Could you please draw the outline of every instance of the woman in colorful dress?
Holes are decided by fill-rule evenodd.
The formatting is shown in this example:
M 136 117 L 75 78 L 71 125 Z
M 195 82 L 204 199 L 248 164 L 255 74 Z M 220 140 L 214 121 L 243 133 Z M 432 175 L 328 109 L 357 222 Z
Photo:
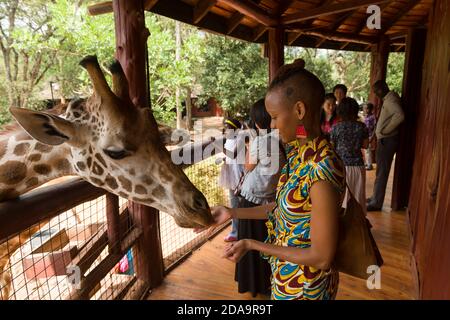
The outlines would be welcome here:
M 271 127 L 278 130 L 281 139 L 286 145 L 288 163 L 283 167 L 277 189 L 276 202 L 252 208 L 231 209 L 226 207 L 215 207 L 211 210 L 217 224 L 221 224 L 232 218 L 259 219 L 267 219 L 268 237 L 265 242 L 246 239 L 227 244 L 223 257 L 236 262 L 247 252 L 251 250 L 259 251 L 270 263 L 272 273 L 271 282 L 271 299 L 287 300 L 292 299 L 335 299 L 338 286 L 338 272 L 332 267 L 338 240 L 338 216 L 342 201 L 345 184 L 344 167 L 330 143 L 321 133 L 320 120 L 320 112 L 324 97 L 324 87 L 317 77 L 303 68 L 302 64 L 294 63 L 281 68 L 269 87 L 265 102 L 266 108 L 272 119 Z

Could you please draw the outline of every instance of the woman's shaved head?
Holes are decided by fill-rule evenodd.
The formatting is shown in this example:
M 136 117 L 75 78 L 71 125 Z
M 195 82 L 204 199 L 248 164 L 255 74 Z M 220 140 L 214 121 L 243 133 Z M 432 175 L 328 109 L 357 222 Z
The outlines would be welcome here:
M 321 108 L 324 101 L 325 91 L 324 87 L 320 80 L 312 73 L 304 69 L 304 62 L 297 59 L 294 63 L 282 66 L 277 73 L 275 77 L 270 84 L 267 95 L 266 107 L 274 111 L 279 112 L 283 110 L 274 110 L 275 104 L 277 109 L 293 109 L 293 106 L 304 105 L 304 116 L 301 120 L 307 131 L 309 136 L 313 137 L 320 134 L 320 118 Z M 286 125 L 293 125 L 292 122 Z M 294 130 L 297 128 L 294 124 Z M 272 103 L 272 106 L 267 105 Z

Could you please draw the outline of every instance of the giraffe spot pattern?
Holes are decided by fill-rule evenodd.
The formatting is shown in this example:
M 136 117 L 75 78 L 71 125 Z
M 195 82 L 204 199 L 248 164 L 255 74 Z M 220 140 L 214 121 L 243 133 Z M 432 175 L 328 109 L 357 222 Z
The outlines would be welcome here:
M 150 176 L 146 175 L 143 175 L 141 179 L 144 184 L 144 185 L 149 186 L 153 185 L 154 181 Z
M 17 156 L 23 156 L 28 150 L 30 146 L 30 144 L 28 143 L 19 143 L 14 149 L 13 153 Z
M 166 192 L 164 188 L 161 186 L 160 186 L 156 187 L 156 188 L 152 190 L 152 195 L 156 198 L 164 198 L 166 196 Z
M 51 152 L 50 151 L 54 148 L 51 146 L 47 145 L 37 142 L 39 143 L 36 143 L 35 149 L 40 152 L 45 153 Z
M 86 170 L 86 164 L 80 161 L 76 163 L 76 166 L 79 170 L 84 171 Z
M 119 179 L 121 186 L 122 184 L 122 188 L 129 192 L 132 192 L 132 186 L 131 181 L 124 177 L 123 176 L 119 176 L 118 180 Z
M 118 188 L 118 185 L 116 179 L 112 177 L 112 176 L 108 174 L 105 180 L 105 181 L 107 185 L 108 186 L 112 189 L 114 190 Z
M 44 175 L 48 175 L 51 171 L 52 170 L 50 166 L 45 164 L 38 164 L 34 166 L 33 165 L 33 169 L 36 173 Z
M 136 185 L 135 188 L 135 193 L 139 194 L 143 194 L 142 195 L 147 193 L 147 189 L 144 186 L 140 185 Z
M 99 186 L 103 186 L 104 184 L 105 183 L 101 180 L 94 177 L 90 177 L 89 180 L 94 184 Z
M 102 166 L 106 168 L 107 166 L 107 165 L 105 161 L 102 156 L 98 153 L 96 155 L 95 153 L 95 157 L 102 165 Z
M 29 178 L 25 183 L 27 188 L 31 188 L 37 185 L 38 185 L 39 181 L 37 177 L 31 177 L 33 178 Z
M 58 159 L 56 162 L 56 168 L 58 171 L 62 171 L 66 172 L 69 171 L 70 167 L 70 163 L 67 159 L 63 158 L 62 159 Z
M 127 198 L 128 200 L 129 195 L 121 191 L 120 193 L 119 191 L 119 196 L 123 198 Z
M 32 154 L 31 156 L 30 154 L 29 161 L 34 162 L 36 162 L 40 160 L 42 156 L 40 155 L 42 154 Z
M 92 172 L 96 175 L 100 175 L 100 176 L 104 173 L 104 169 L 96 162 L 95 161 L 93 167 Z
M 9 185 L 17 184 L 18 183 L 25 179 L 27 171 L 27 169 L 26 165 L 21 162 L 17 161 L 9 161 L 4 164 L 0 166 L 0 182 Z

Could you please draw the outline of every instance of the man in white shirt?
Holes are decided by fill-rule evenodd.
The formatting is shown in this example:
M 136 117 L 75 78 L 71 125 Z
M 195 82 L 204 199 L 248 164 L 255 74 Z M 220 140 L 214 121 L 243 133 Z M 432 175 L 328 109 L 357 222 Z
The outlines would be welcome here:
M 377 122 L 376 131 L 377 142 L 376 161 L 377 166 L 376 171 L 376 178 L 372 197 L 368 199 L 367 206 L 367 211 L 377 211 L 381 210 L 384 200 L 387 183 L 394 155 L 397 150 L 399 140 L 398 136 L 400 124 L 404 121 L 404 113 L 401 104 L 401 100 L 398 94 L 390 90 L 385 81 L 381 80 L 373 84 L 373 89 L 376 95 L 383 100 L 380 115 Z

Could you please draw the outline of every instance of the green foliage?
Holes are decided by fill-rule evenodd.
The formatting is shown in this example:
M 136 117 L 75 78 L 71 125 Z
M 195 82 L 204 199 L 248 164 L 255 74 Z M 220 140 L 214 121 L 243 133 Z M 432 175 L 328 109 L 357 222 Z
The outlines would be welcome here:
M 55 97 L 87 96 L 92 88 L 87 74 L 78 64 L 82 57 L 93 54 L 97 55 L 105 73 L 114 56 L 115 42 L 113 14 L 90 16 L 87 12 L 87 2 L 78 0 L 1 0 L 0 5 L 0 40 L 8 51 L 3 50 L 0 65 L 0 124 L 10 120 L 8 109 L 12 104 L 38 109 L 43 107 L 41 91 L 49 86 L 49 82 L 57 83 L 60 89 L 55 92 Z M 148 41 L 151 104 L 157 119 L 172 125 L 176 117 L 176 91 L 181 90 L 181 100 L 185 100 L 188 90 L 200 95 L 200 103 L 214 96 L 221 106 L 233 116 L 245 117 L 251 105 L 264 96 L 268 83 L 268 61 L 263 57 L 261 45 L 244 42 L 203 32 L 181 23 L 181 60 L 175 61 L 175 21 L 163 17 L 146 13 L 146 24 L 151 34 Z M 289 63 L 298 57 L 306 61 L 306 68 L 316 74 L 323 83 L 328 93 L 336 83 L 345 83 L 349 88 L 349 95 L 359 100 L 366 100 L 369 92 L 370 54 L 364 53 L 285 47 L 285 62 Z M 404 54 L 391 53 L 389 61 L 387 82 L 394 91 L 401 92 L 404 58 Z M 7 15 L 15 5 L 17 7 L 15 23 L 11 26 Z M 5 52 L 11 58 L 5 59 Z
M 180 61 L 176 61 L 175 56 L 175 21 L 151 14 L 147 14 L 146 20 L 146 24 L 150 31 L 151 35 L 148 41 L 149 52 L 149 66 L 151 101 L 153 110 L 156 118 L 166 123 L 171 122 L 175 119 L 176 115 L 175 93 L 177 88 L 185 88 L 192 85 L 198 76 L 199 69 L 203 61 L 202 58 L 203 51 L 202 42 L 202 36 L 193 28 L 184 24 L 181 25 L 182 40 L 181 55 Z M 184 99 L 186 94 L 183 89 Z
M 390 53 L 389 58 L 388 64 L 387 77 L 386 81 L 390 88 L 392 90 L 396 92 L 400 95 L 402 94 L 403 78 L 403 74 L 405 59 L 405 53 Z
M 188 167 L 184 171 L 185 173 L 195 186 L 198 190 L 204 194 L 210 206 L 229 203 L 224 189 L 220 187 L 216 184 L 212 184 L 212 181 L 218 181 L 219 176 L 221 168 L 221 165 L 217 165 L 214 161 L 218 158 L 214 156 Z
M 243 116 L 247 113 L 251 105 L 258 100 L 264 97 L 268 82 L 268 65 L 267 60 L 262 57 L 260 45 L 255 44 L 245 43 L 241 41 L 230 39 L 225 37 L 207 34 L 205 44 L 205 63 L 200 83 L 203 88 L 203 98 L 215 97 L 221 106 L 232 115 Z

